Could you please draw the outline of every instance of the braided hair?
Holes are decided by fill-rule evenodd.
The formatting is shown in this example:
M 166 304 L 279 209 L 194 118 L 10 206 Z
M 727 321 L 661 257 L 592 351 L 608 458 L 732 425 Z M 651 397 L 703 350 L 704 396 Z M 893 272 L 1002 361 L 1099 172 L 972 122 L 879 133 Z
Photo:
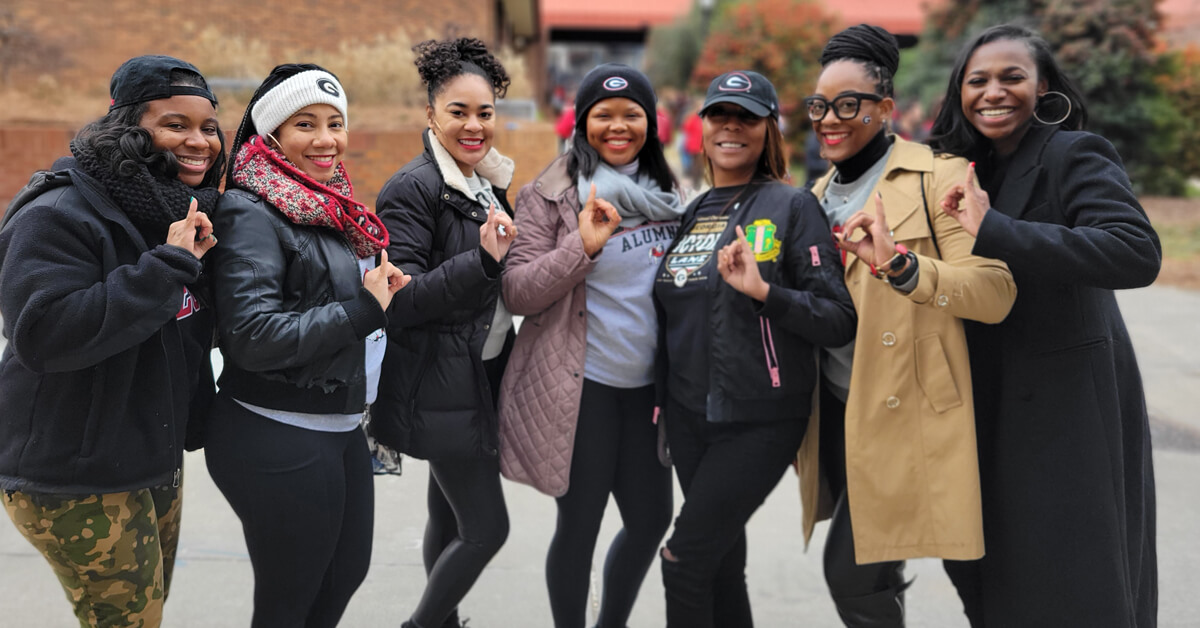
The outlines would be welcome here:
M 316 70 L 334 74 L 319 65 L 307 63 L 288 63 L 278 65 L 274 68 L 254 92 L 246 108 L 235 135 L 232 152 L 236 155 L 238 150 L 254 135 L 263 135 L 273 132 L 277 129 L 257 129 L 252 117 L 252 111 L 261 98 L 288 78 L 305 71 Z M 231 166 L 226 179 L 226 190 L 241 187 L 233 181 L 234 172 Z
M 484 42 L 476 38 L 461 37 L 449 40 L 426 40 L 413 47 L 416 57 L 415 62 L 423 84 L 427 87 L 428 104 L 433 107 L 436 96 L 442 92 L 451 80 L 465 74 L 473 74 L 482 77 L 491 87 L 495 98 L 503 98 L 511 81 L 502 64 L 488 51 Z
M 847 60 L 859 63 L 876 83 L 875 90 L 878 95 L 885 97 L 894 97 L 894 77 L 899 67 L 900 55 L 898 42 L 893 35 L 881 27 L 864 24 L 860 24 L 846 29 L 834 35 L 829 41 L 823 50 L 819 60 L 822 67 L 826 67 L 833 62 Z
M 170 180 L 178 177 L 179 165 L 172 151 L 160 150 L 154 146 L 152 133 L 141 126 L 141 120 L 151 104 L 146 101 L 115 108 L 102 117 L 82 127 L 72 142 L 97 157 L 117 177 L 131 177 L 143 164 L 154 177 Z M 218 187 L 226 165 L 226 148 L 224 132 L 220 132 L 218 123 L 218 136 L 221 148 L 213 163 L 198 187 Z M 170 85 L 175 86 L 208 87 L 202 76 L 183 69 L 173 69 L 170 75 Z

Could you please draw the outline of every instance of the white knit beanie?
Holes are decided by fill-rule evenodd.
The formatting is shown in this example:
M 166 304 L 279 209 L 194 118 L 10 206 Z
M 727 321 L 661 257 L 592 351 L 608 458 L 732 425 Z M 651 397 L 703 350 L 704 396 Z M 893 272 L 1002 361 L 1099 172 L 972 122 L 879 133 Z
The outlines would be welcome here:
M 328 104 L 336 108 L 343 116 L 343 122 L 348 129 L 347 101 L 342 87 L 335 77 L 328 72 L 317 70 L 308 70 L 292 76 L 262 95 L 251 111 L 251 117 L 259 134 L 263 135 L 273 132 L 298 111 L 312 104 Z

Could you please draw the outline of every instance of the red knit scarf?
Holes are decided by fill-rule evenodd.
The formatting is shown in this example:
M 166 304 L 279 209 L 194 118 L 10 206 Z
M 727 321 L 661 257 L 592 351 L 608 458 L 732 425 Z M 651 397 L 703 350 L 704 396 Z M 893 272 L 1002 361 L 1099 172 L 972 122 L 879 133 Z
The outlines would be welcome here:
M 253 135 L 238 151 L 233 164 L 233 181 L 266 200 L 295 224 L 325 227 L 339 231 L 344 235 L 360 259 L 371 257 L 388 246 L 389 241 L 388 232 L 378 217 L 367 210 L 366 205 L 353 200 L 353 188 L 343 165 L 339 164 L 332 178 L 322 185 L 286 159 L 284 155 L 267 147 L 261 136 Z

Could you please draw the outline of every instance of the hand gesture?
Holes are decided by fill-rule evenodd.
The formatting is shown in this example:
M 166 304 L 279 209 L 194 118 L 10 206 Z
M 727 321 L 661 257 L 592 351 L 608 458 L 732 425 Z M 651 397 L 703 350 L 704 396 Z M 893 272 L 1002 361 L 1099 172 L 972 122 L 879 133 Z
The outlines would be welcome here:
M 957 220 L 972 237 L 976 237 L 981 224 L 986 213 L 990 208 L 990 200 L 987 192 L 979 188 L 975 173 L 975 163 L 971 162 L 968 167 L 966 179 L 962 184 L 954 185 L 941 202 L 941 206 L 944 212 Z
M 601 251 L 621 221 L 620 215 L 612 204 L 605 200 L 596 198 L 596 187 L 594 183 L 590 187 L 589 196 L 584 207 L 578 215 L 580 236 L 583 242 L 584 250 L 589 257 L 593 257 Z
M 769 284 L 762 279 L 755 256 L 748 243 L 743 228 L 739 225 L 734 228 L 737 236 L 735 240 L 718 251 L 717 266 L 718 270 L 725 281 L 736 290 L 759 301 L 765 302 L 769 291 Z
M 366 272 L 363 278 L 363 285 L 378 301 L 382 309 L 387 309 L 395 293 L 407 285 L 411 280 L 411 276 L 407 275 L 388 261 L 386 251 L 381 251 L 380 256 L 380 262 L 377 267 Z
M 199 260 L 203 257 L 205 253 L 216 245 L 217 240 L 213 232 L 212 223 L 206 214 L 198 212 L 196 199 L 192 197 L 186 217 L 169 225 L 166 243 L 185 249 Z
M 494 204 L 489 204 L 487 219 L 480 227 L 480 240 L 484 249 L 498 262 L 503 259 L 517 234 L 517 230 L 511 219 L 506 212 L 496 209 Z
M 834 233 L 835 241 L 840 248 L 853 254 L 866 263 L 874 266 L 890 260 L 896 253 L 895 243 L 886 220 L 881 194 L 877 192 L 875 199 L 875 211 L 873 215 L 863 211 L 856 212 L 844 223 L 842 231 Z M 861 227 L 865 235 L 859 240 L 855 241 L 850 238 L 853 232 Z

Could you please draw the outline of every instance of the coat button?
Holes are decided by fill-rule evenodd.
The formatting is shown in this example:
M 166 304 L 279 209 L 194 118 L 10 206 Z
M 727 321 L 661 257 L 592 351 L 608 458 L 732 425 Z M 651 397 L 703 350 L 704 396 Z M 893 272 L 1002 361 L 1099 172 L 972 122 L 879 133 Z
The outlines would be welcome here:
M 486 324 L 482 327 L 486 330 L 490 329 L 490 324 Z
M 445 200 L 449 200 L 450 196 L 448 193 L 444 193 L 443 195 L 443 199 Z
M 578 312 L 578 315 L 581 317 L 585 316 L 584 315 L 584 311 L 582 311 L 582 310 Z
M 578 372 L 574 372 L 573 375 L 576 378 L 580 377 Z
M 945 307 L 949 305 L 949 299 L 945 294 L 938 296 L 937 301 L 936 299 L 937 306 L 941 307 Z
M 889 331 L 882 334 L 882 345 L 889 347 L 896 345 L 896 338 L 895 334 Z
M 893 409 L 897 408 L 900 404 L 899 398 L 895 396 L 889 396 L 886 401 L 886 404 L 889 409 Z
M 471 214 L 472 217 L 477 217 L 477 213 L 476 211 L 472 211 Z

